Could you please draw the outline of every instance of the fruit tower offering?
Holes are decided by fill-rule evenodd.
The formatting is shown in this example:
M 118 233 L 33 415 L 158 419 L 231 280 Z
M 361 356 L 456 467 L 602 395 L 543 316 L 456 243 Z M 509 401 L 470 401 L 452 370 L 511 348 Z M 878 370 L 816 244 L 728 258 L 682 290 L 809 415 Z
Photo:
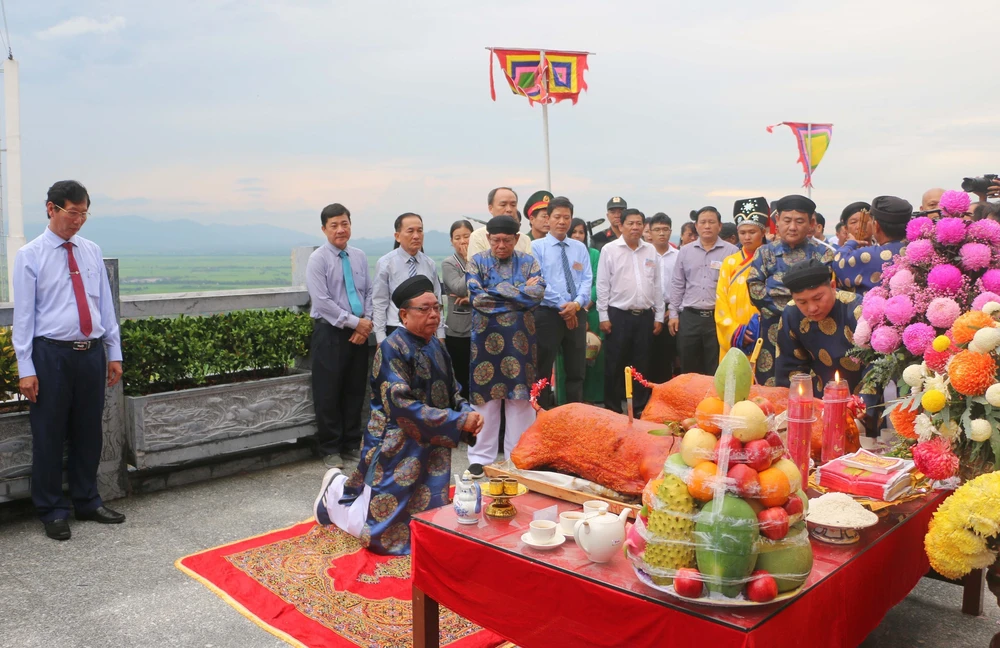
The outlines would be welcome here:
M 774 428 L 773 408 L 764 400 L 747 401 L 752 373 L 745 354 L 732 348 L 721 363 L 715 377 L 716 391 L 726 398 L 708 397 L 698 407 L 698 425 L 684 433 L 680 452 L 669 457 L 659 477 L 650 481 L 644 489 L 642 510 L 626 541 L 626 555 L 654 584 L 687 598 L 710 597 L 714 599 L 765 603 L 804 584 L 812 568 L 813 558 L 804 517 L 809 502 L 803 490 L 803 477 L 794 463 L 786 456 L 784 444 Z

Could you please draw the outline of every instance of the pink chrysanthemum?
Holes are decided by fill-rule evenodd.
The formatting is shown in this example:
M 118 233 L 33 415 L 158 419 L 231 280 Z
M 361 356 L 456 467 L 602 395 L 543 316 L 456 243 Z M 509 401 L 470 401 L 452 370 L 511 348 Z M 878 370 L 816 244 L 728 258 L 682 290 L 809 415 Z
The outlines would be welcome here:
M 862 318 L 858 320 L 853 336 L 853 340 L 856 345 L 860 347 L 866 347 L 869 342 L 872 330 L 867 320 L 862 315 Z
M 959 468 L 959 458 L 952 452 L 950 442 L 943 437 L 937 436 L 930 440 L 914 445 L 911 451 L 917 469 L 932 480 L 942 480 L 952 477 Z
M 941 293 L 950 294 L 956 294 L 961 291 L 963 284 L 963 274 L 958 268 L 950 264 L 943 264 L 936 266 L 929 271 L 927 278 L 928 286 L 936 290 Z
M 862 316 L 872 325 L 877 325 L 883 318 L 886 301 L 883 297 L 873 296 L 869 292 L 863 300 L 863 305 Z
M 871 297 L 873 299 L 877 297 L 879 298 L 886 299 L 890 296 L 888 291 L 880 285 L 871 289 L 867 292 L 863 298 L 863 302 Z
M 991 259 L 991 248 L 987 245 L 980 243 L 966 243 L 960 248 L 961 263 L 963 268 L 970 271 L 978 270 L 989 267 Z
M 1000 269 L 995 268 L 986 271 L 983 275 L 980 280 L 983 289 L 986 291 L 992 292 L 1000 294 Z
M 892 294 L 897 295 L 902 295 L 909 294 L 914 289 L 914 275 L 909 269 L 903 268 L 899 268 L 891 277 L 888 281 Z M 885 281 L 885 276 L 883 273 L 883 281 Z
M 955 245 L 960 243 L 965 239 L 966 233 L 966 223 L 960 218 L 943 218 L 937 221 L 935 235 L 938 242 L 944 245 Z
M 949 190 L 944 192 L 940 199 L 939 206 L 943 213 L 953 216 L 960 216 L 969 210 L 971 202 L 970 198 L 967 193 L 961 191 Z
M 884 310 L 885 317 L 893 324 L 899 326 L 903 326 L 909 323 L 913 319 L 914 311 L 912 300 L 907 295 L 897 295 L 887 300 Z
M 933 255 L 934 250 L 932 241 L 926 239 L 918 239 L 908 244 L 905 251 L 906 257 L 910 262 L 919 264 L 927 262 Z
M 950 328 L 954 321 L 961 313 L 961 308 L 955 300 L 947 297 L 939 297 L 932 300 L 928 305 L 926 315 L 928 322 L 935 327 L 945 329 Z
M 916 356 L 922 356 L 927 348 L 936 336 L 936 332 L 934 328 L 926 323 L 919 322 L 910 325 L 905 328 L 902 336 L 903 344 L 912 355 Z
M 995 246 L 1000 244 L 1000 224 L 991 219 L 985 219 L 971 223 L 968 229 L 968 236 L 976 240 L 982 241 Z
M 911 220 L 907 225 L 906 232 L 906 237 L 911 243 L 930 235 L 934 230 L 934 223 L 932 219 L 928 217 L 919 217 Z
M 882 326 L 873 330 L 870 340 L 872 348 L 877 352 L 886 354 L 894 352 L 900 345 L 900 337 L 899 333 L 895 328 L 888 326 Z
M 972 306 L 973 310 L 982 310 L 986 303 L 991 301 L 1000 303 L 1000 295 L 989 291 L 979 294 L 973 301 Z

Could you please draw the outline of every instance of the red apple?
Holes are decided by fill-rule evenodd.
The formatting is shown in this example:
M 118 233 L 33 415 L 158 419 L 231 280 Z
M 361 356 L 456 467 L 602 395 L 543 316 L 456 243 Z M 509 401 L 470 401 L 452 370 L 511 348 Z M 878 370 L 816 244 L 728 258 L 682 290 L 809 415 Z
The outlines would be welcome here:
M 776 414 L 776 409 L 773 403 L 768 399 L 762 396 L 757 396 L 749 400 L 759 406 L 766 416 L 770 416 Z
M 712 461 L 719 464 L 719 453 L 724 446 L 730 448 L 729 458 L 730 465 L 737 463 L 745 463 L 745 455 L 743 452 L 743 443 L 733 436 L 725 436 L 721 438 L 714 451 Z
M 699 598 L 703 595 L 704 584 L 700 573 L 697 569 L 689 568 L 683 568 L 677 571 L 673 582 L 674 588 L 678 595 L 690 598 Z
M 760 488 L 758 474 L 756 470 L 744 464 L 736 464 L 729 469 L 727 477 L 736 482 L 734 487 L 738 495 L 745 498 L 758 496 Z
M 765 437 L 765 439 L 772 447 L 772 459 L 779 459 L 784 453 L 785 448 L 781 439 L 777 432 L 770 430 Z
M 748 599 L 754 602 L 762 603 L 769 602 L 778 596 L 778 589 L 776 581 L 767 571 L 761 570 L 755 570 L 751 575 L 751 579 L 746 587 L 746 595 Z
M 784 508 L 775 506 L 765 509 L 758 514 L 758 518 L 760 533 L 771 540 L 779 540 L 783 538 L 787 535 L 789 528 L 789 514 Z
M 746 464 L 758 471 L 763 471 L 770 467 L 772 460 L 772 446 L 764 439 L 759 439 L 748 442 L 744 447 L 744 451 L 746 456 Z
M 804 513 L 804 505 L 800 497 L 799 498 L 794 492 L 789 498 L 784 507 L 789 516 L 798 515 Z

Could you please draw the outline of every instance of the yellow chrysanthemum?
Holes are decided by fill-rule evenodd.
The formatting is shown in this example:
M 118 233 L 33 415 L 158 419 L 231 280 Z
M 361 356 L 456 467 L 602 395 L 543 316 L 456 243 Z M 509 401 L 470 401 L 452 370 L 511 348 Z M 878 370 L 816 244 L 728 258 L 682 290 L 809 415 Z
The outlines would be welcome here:
M 936 413 L 943 409 L 947 402 L 947 399 L 944 393 L 936 389 L 932 389 L 924 393 L 921 399 L 921 405 L 925 411 L 932 413 Z
M 973 569 L 983 569 L 996 561 L 996 553 L 990 550 L 987 543 L 1000 528 L 1000 471 L 980 476 L 966 483 L 942 503 L 932 518 L 925 541 L 925 548 L 932 567 L 941 574 L 949 578 L 961 578 Z

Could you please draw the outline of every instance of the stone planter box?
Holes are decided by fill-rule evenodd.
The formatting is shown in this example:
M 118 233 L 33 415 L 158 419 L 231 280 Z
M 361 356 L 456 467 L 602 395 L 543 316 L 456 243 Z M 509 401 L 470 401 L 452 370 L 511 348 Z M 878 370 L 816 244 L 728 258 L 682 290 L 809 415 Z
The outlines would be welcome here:
M 126 398 L 126 434 L 129 444 L 129 460 L 138 470 L 174 465 L 310 436 L 316 433 L 315 415 L 311 395 L 311 373 L 303 372 L 281 377 Z
M 19 498 L 30 494 L 30 479 L 32 460 L 32 439 L 29 420 L 27 411 L 0 415 L 0 502 Z

